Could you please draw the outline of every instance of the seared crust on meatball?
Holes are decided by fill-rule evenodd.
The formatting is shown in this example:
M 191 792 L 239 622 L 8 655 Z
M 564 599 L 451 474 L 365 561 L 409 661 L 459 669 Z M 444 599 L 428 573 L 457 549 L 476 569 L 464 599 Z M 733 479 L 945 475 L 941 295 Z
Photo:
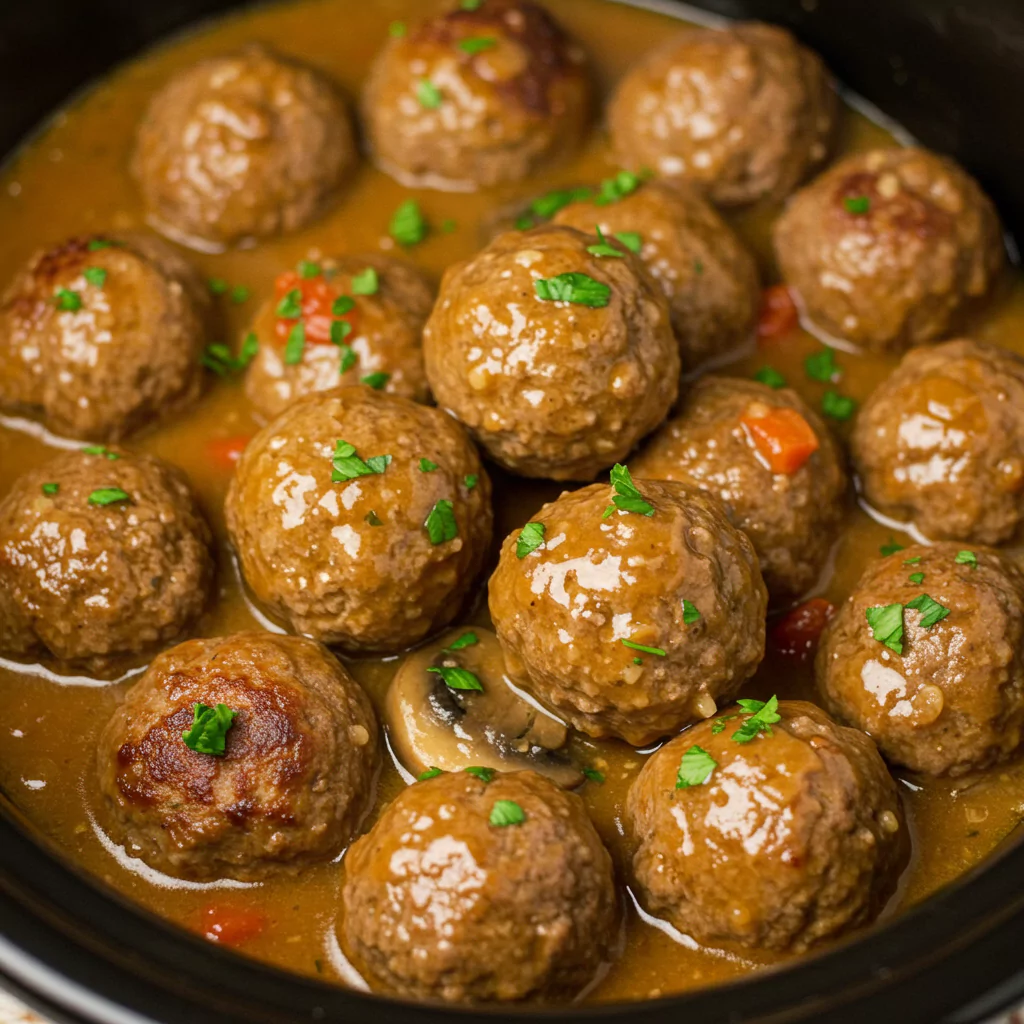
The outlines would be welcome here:
M 152 235 L 75 237 L 52 249 L 36 254 L 8 289 L 0 304 L 0 408 L 7 412 L 37 418 L 58 435 L 104 441 L 123 438 L 151 421 L 169 418 L 196 399 L 202 384 L 201 358 L 210 311 L 209 298 L 197 273 L 173 248 Z
M 370 833 L 355 842 L 345 857 L 344 918 L 339 930 L 346 950 L 377 985 L 402 995 L 452 1002 L 508 1002 L 530 998 L 563 998 L 577 994 L 594 976 L 616 938 L 618 912 L 611 861 L 579 799 L 533 771 L 496 774 L 488 784 L 470 773 L 444 774 L 407 788 L 387 807 Z M 510 801 L 524 814 L 522 822 L 504 825 L 490 823 L 496 804 Z
M 326 317 L 315 313 L 327 328 L 314 338 L 315 326 L 307 316 L 304 323 L 306 343 L 299 363 L 285 363 L 287 334 L 297 321 L 281 319 L 276 313 L 277 300 L 268 301 L 258 313 L 252 326 L 260 348 L 248 371 L 245 386 L 247 396 L 258 411 L 269 418 L 277 415 L 297 398 L 310 393 L 358 383 L 369 374 L 387 374 L 382 390 L 423 403 L 430 398 L 423 364 L 422 329 L 434 302 L 433 290 L 422 272 L 406 262 L 385 255 L 367 254 L 322 260 L 324 278 L 316 281 L 325 294 L 350 297 L 355 306 L 347 318 L 355 324 L 340 345 L 332 342 Z M 377 273 L 377 289 L 371 294 L 354 294 L 353 278 L 370 268 Z M 296 280 L 300 291 L 309 281 Z
M 703 188 L 714 203 L 733 206 L 763 198 L 779 200 L 788 195 L 827 156 L 838 106 L 833 81 L 818 56 L 802 46 L 785 29 L 758 23 L 735 23 L 724 29 L 693 28 L 679 34 L 630 71 L 621 82 L 609 108 L 610 131 L 618 160 L 635 171 L 648 166 L 664 178 L 684 178 Z
M 380 756 L 377 723 L 369 700 L 350 674 L 324 647 L 308 639 L 253 632 L 223 638 L 190 640 L 160 655 L 128 693 L 99 740 L 99 784 L 114 839 L 155 869 L 184 878 L 256 880 L 335 855 L 352 837 L 373 801 Z M 193 725 L 195 704 L 223 705 L 237 713 L 227 733 L 224 756 L 200 753 L 185 744 L 183 736 Z
M 946 542 L 930 547 L 915 545 L 870 564 L 821 637 L 816 664 L 818 685 L 832 713 L 870 734 L 888 761 L 928 774 L 956 776 L 1005 761 L 1020 748 L 1024 726 L 1024 576 L 1013 561 L 993 550 L 980 547 L 964 552 L 959 545 Z M 868 619 L 868 611 L 902 604 L 902 634 L 887 645 Z M 922 593 L 948 611 L 947 615 L 920 600 Z M 925 607 L 906 607 L 912 601 Z
M 751 339 L 760 299 L 758 272 L 753 258 L 733 230 L 696 191 L 681 184 L 650 181 L 615 203 L 597 203 L 592 199 L 572 203 L 557 214 L 553 221 L 590 233 L 598 226 L 608 239 L 624 231 L 640 234 L 639 256 L 669 300 L 672 325 L 680 345 L 683 365 L 689 367 L 726 356 Z
M 637 844 L 632 868 L 645 909 L 703 943 L 731 942 L 747 947 L 797 951 L 871 921 L 883 907 L 906 860 L 909 841 L 896 787 L 872 741 L 857 730 L 837 726 L 821 709 L 802 701 L 783 701 L 777 708 L 782 719 L 747 743 L 737 742 L 734 735 L 751 716 L 735 708 L 716 722 L 704 722 L 672 740 L 650 758 L 631 787 L 627 803 L 627 819 Z M 700 759 L 700 770 L 711 768 L 707 779 L 696 781 L 683 764 L 684 787 L 678 786 L 682 759 L 696 746 L 712 760 Z
M 475 257 L 447 268 L 439 297 L 423 335 L 428 380 L 438 403 L 463 422 L 496 462 L 520 475 L 565 480 L 587 480 L 626 455 L 635 444 L 663 420 L 677 394 L 680 362 L 664 295 L 636 257 L 599 258 L 586 250 L 598 240 L 568 227 L 548 226 L 501 235 Z M 609 290 L 606 305 L 594 307 L 577 302 L 542 300 L 536 284 L 565 274 L 583 275 Z
M 818 581 L 843 518 L 846 478 L 839 449 L 826 425 L 795 391 L 776 390 L 754 381 L 710 376 L 697 381 L 682 402 L 678 414 L 655 433 L 630 466 L 638 477 L 679 481 L 695 486 L 721 500 L 731 521 L 752 540 L 769 593 L 776 599 L 797 597 Z M 773 416 L 776 410 L 793 411 L 809 426 L 818 447 L 795 469 L 771 466 L 760 449 L 756 432 L 758 420 Z
M 312 394 L 295 402 L 248 444 L 239 462 L 226 499 L 226 522 L 246 581 L 257 598 L 296 631 L 354 651 L 396 651 L 412 645 L 453 620 L 482 566 L 491 538 L 490 484 L 473 446 L 457 422 L 439 410 L 357 386 Z M 354 445 L 356 461 L 390 457 L 383 470 L 331 481 L 338 442 Z
M 715 702 L 730 698 L 756 669 L 764 654 L 766 592 L 750 540 L 730 524 L 720 503 L 699 491 L 676 482 L 641 480 L 635 483 L 654 514 L 613 510 L 613 489 L 606 484 L 593 484 L 544 506 L 532 520 L 544 525 L 542 545 L 519 558 L 521 531 L 514 531 L 503 543 L 499 564 L 489 583 L 490 612 L 512 676 L 525 688 L 583 732 L 596 737 L 617 736 L 639 747 L 715 712 Z
M 151 222 L 163 233 L 185 244 L 214 251 L 245 240 L 296 230 L 314 219 L 358 161 L 348 108 L 334 85 L 318 72 L 255 44 L 237 53 L 204 60 L 178 73 L 155 95 L 138 130 L 132 170 L 139 183 Z
M 956 340 L 930 348 L 918 348 L 908 353 L 894 373 L 875 390 L 858 414 L 851 448 L 864 493 L 872 504 L 886 512 L 912 516 L 917 527 L 927 536 L 994 544 L 1012 537 L 1024 513 L 1024 360 L 1009 351 L 967 340 Z
M 835 164 L 796 195 L 774 226 L 774 250 L 785 281 L 798 292 L 807 316 L 831 334 L 854 341 L 873 351 L 899 350 L 947 335 L 961 326 L 968 312 L 987 296 L 1005 264 L 1005 252 L 996 210 L 974 180 L 953 161 L 918 148 L 873 151 L 852 155 Z
M 0 653 L 22 657 L 50 656 L 104 673 L 115 664 L 115 656 L 136 653 L 176 638 L 201 611 L 209 593 L 213 568 L 210 533 L 183 472 L 156 457 L 100 448 L 97 454 L 81 451 L 64 453 L 21 476 L 0 504 L 0 610 Z
M 373 64 L 362 101 L 363 117 L 374 158 L 383 169 L 405 184 L 467 191 L 521 179 L 540 167 L 577 149 L 590 125 L 591 87 L 584 53 L 542 6 L 522 0 L 489 0 L 472 11 L 459 6 L 411 27 L 404 36 L 389 40 Z

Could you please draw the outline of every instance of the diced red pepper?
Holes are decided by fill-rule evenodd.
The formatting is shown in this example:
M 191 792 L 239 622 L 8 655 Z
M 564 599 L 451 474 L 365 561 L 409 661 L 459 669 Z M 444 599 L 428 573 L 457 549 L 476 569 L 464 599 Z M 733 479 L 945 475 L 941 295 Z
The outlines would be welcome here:
M 265 914 L 255 910 L 227 905 L 210 905 L 203 909 L 200 916 L 199 930 L 208 940 L 234 947 L 242 945 L 260 935 L 268 923 Z
M 207 454 L 213 464 L 222 469 L 232 470 L 251 439 L 249 435 L 211 439 L 207 444 Z
M 741 422 L 747 431 L 758 451 L 768 464 L 773 473 L 791 475 L 797 472 L 820 446 L 819 440 L 812 427 L 800 413 L 788 407 L 773 407 L 755 402 L 741 417 Z
M 758 339 L 767 340 L 783 336 L 793 332 L 799 324 L 799 316 L 797 307 L 788 288 L 784 285 L 776 285 L 763 289 L 757 327 Z
M 275 307 L 292 292 L 297 290 L 300 294 L 301 318 L 304 324 L 306 342 L 316 344 L 331 344 L 331 323 L 340 320 L 347 321 L 354 331 L 358 318 L 358 310 L 354 308 L 339 317 L 332 312 L 335 301 L 345 294 L 338 285 L 326 279 L 322 274 L 312 278 L 304 278 L 294 271 L 288 271 L 279 275 L 275 281 Z M 275 322 L 275 333 L 277 339 L 283 346 L 299 318 L 286 318 L 278 316 Z
M 771 644 L 776 653 L 806 661 L 815 651 L 821 632 L 837 610 L 834 605 L 826 599 L 819 597 L 808 600 L 785 615 L 775 626 L 771 633 Z

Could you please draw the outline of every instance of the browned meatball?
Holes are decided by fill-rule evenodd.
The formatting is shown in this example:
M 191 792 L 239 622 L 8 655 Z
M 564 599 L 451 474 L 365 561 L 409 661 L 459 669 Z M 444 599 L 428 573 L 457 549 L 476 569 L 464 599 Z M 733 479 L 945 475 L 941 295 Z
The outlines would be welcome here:
M 751 339 L 761 294 L 755 261 L 734 232 L 698 193 L 682 186 L 650 180 L 618 201 L 607 203 L 601 196 L 569 204 L 553 220 L 589 233 L 597 227 L 611 240 L 622 232 L 632 248 L 639 242 L 638 255 L 667 296 L 674 330 L 680 345 L 683 365 L 689 367 L 728 355 Z
M 166 418 L 195 400 L 202 384 L 201 360 L 210 302 L 198 274 L 170 246 L 155 237 L 135 234 L 117 237 L 99 236 L 75 238 L 35 256 L 13 282 L 0 303 L 0 409 L 33 417 L 58 434 L 90 440 L 118 440 L 151 421 Z
M 308 639 L 253 632 L 220 638 L 191 640 L 161 654 L 132 688 L 100 737 L 98 763 L 99 784 L 113 837 L 131 853 L 162 872 L 191 879 L 262 879 L 281 869 L 297 870 L 313 861 L 332 857 L 351 839 L 373 801 L 380 756 L 377 725 L 370 701 L 342 665 L 321 645 Z M 236 715 L 226 731 L 223 755 L 198 751 L 187 743 L 200 704 L 213 709 L 222 704 Z
M 154 456 L 132 455 L 119 449 L 92 448 L 60 455 L 21 476 L 0 504 L 0 648 L 0 653 L 22 657 L 48 656 L 85 665 L 100 673 L 115 665 L 115 656 L 136 653 L 173 639 L 202 611 L 210 588 L 213 567 L 209 531 L 183 473 Z
M 240 242 L 300 228 L 315 218 L 357 162 L 356 146 L 346 105 L 334 85 L 319 73 L 254 44 L 236 54 L 204 60 L 178 73 L 155 95 L 139 128 L 132 169 L 139 183 L 151 222 L 166 235 L 198 249 L 216 251 Z
M 405 789 L 385 810 L 371 832 L 354 844 L 345 857 L 344 917 L 339 929 L 345 948 L 374 983 L 403 995 L 452 1002 L 508 1002 L 530 998 L 564 998 L 574 995 L 595 976 L 616 938 L 617 903 L 611 861 L 579 798 L 532 771 L 494 774 L 490 783 L 471 773 L 443 774 Z
M 522 476 L 586 480 L 625 456 L 639 440 L 663 420 L 677 394 L 680 362 L 664 296 L 636 256 L 600 257 L 587 252 L 598 240 L 567 227 L 540 227 L 530 231 L 504 233 L 472 259 L 448 268 L 442 282 L 441 293 L 423 334 L 427 376 L 437 401 L 466 425 L 495 461 Z M 560 301 L 542 297 L 569 293 L 573 299 Z
M 836 538 L 843 513 L 846 478 L 839 450 L 825 424 L 793 390 L 776 390 L 754 381 L 710 376 L 699 380 L 685 397 L 677 415 L 658 431 L 630 465 L 638 477 L 681 481 L 720 498 L 732 523 L 745 532 L 753 543 L 769 593 L 779 600 L 801 595 L 818 580 Z M 773 442 L 777 426 L 807 437 L 801 452 L 779 452 Z
M 722 31 L 695 27 L 676 36 L 624 76 L 608 112 L 613 144 L 620 162 L 634 170 L 649 167 L 662 177 L 686 179 L 703 188 L 713 202 L 728 206 L 765 198 L 780 200 L 790 193 L 827 154 L 838 105 L 833 82 L 817 55 L 798 44 L 786 30 L 758 23 L 737 23 Z
M 870 734 L 889 761 L 924 773 L 958 775 L 1006 760 L 1020 748 L 1024 726 L 1024 576 L 1013 561 L 988 548 L 964 549 L 947 541 L 931 547 L 914 545 L 869 565 L 854 590 L 822 634 L 816 665 L 819 686 L 832 713 Z
M 613 504 L 626 488 L 597 484 L 564 495 L 541 509 L 530 524 L 504 541 L 498 566 L 488 585 L 490 610 L 512 678 L 582 731 L 595 737 L 616 736 L 641 746 L 715 713 L 716 701 L 731 698 L 757 667 L 764 655 L 766 592 L 750 540 L 730 524 L 720 503 L 697 490 L 675 482 L 642 480 L 634 484 L 650 511 L 624 511 Z
M 443 412 L 359 386 L 312 394 L 295 402 L 248 444 L 239 462 L 225 504 L 227 524 L 246 581 L 258 599 L 296 631 L 356 651 L 393 651 L 408 647 L 453 620 L 480 570 L 491 539 L 490 485 L 474 448 L 460 426 Z
M 801 951 L 815 943 L 872 921 L 892 892 L 910 846 L 896 787 L 871 740 L 856 730 L 837 726 L 822 710 L 804 701 L 783 701 L 775 714 L 759 711 L 771 724 L 761 732 L 750 722 L 755 716 L 736 707 L 714 721 L 701 723 L 661 748 L 646 764 L 629 791 L 627 818 L 637 844 L 633 869 L 645 909 L 703 943 L 733 942 L 748 947 Z
M 275 416 L 300 396 L 344 385 L 353 385 L 374 374 L 387 377 L 380 390 L 422 402 L 429 398 L 422 353 L 422 329 L 433 304 L 433 291 L 423 274 L 411 265 L 391 257 L 371 254 L 327 259 L 320 264 L 321 273 L 309 278 L 290 271 L 278 277 L 275 297 L 260 309 L 252 326 L 260 347 L 246 377 L 246 392 L 253 405 L 265 416 Z M 305 340 L 297 362 L 289 362 L 289 338 L 300 322 Z M 281 303 L 295 296 L 302 310 L 301 317 L 280 317 Z M 343 307 L 351 299 L 352 309 L 342 316 L 331 315 L 340 299 Z M 332 337 L 332 326 L 341 321 L 345 336 Z
M 870 502 L 886 512 L 911 515 L 917 527 L 929 537 L 995 543 L 1011 538 L 1024 514 L 1024 360 L 1007 351 L 963 339 L 909 352 L 895 372 L 870 396 L 858 416 L 851 446 L 864 493 Z
M 471 11 L 462 5 L 411 27 L 403 37 L 390 39 L 373 63 L 363 98 L 363 114 L 370 146 L 380 167 L 407 185 L 466 190 L 520 180 L 538 168 L 578 148 L 590 124 L 591 90 L 585 55 L 542 6 L 522 0 L 488 0 Z
M 841 160 L 795 196 L 774 227 L 774 249 L 785 280 L 798 293 L 807 316 L 826 331 L 875 351 L 898 350 L 943 336 L 960 327 L 968 311 L 987 295 L 1006 261 L 997 213 L 976 182 L 952 161 L 920 149 L 890 149 L 857 154 Z

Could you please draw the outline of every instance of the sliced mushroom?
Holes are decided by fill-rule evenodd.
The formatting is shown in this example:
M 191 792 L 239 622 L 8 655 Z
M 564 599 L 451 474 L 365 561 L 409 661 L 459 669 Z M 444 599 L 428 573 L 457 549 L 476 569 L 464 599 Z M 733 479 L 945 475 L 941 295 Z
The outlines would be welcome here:
M 477 627 L 450 630 L 436 642 L 408 656 L 389 687 L 385 705 L 385 718 L 392 747 L 403 767 L 416 776 L 431 768 L 457 772 L 473 765 L 507 771 L 532 768 L 566 789 L 581 783 L 583 776 L 563 750 L 569 737 L 567 727 L 548 712 L 532 705 L 508 684 L 503 656 L 495 633 Z

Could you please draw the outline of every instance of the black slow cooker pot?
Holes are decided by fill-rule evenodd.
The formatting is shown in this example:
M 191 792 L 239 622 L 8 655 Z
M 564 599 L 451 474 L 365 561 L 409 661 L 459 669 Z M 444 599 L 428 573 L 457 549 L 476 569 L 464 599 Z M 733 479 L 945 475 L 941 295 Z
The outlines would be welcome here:
M 376 999 L 261 966 L 178 931 L 87 878 L 38 843 L 0 792 L 0 983 L 60 1022 L 115 1024 L 234 1024 L 375 1021 L 381 1024 L 538 1018 L 644 1022 L 888 1022 L 931 1024 L 982 1021 L 1024 999 L 1024 843 L 1010 840 L 998 856 L 897 921 L 790 967 L 687 996 L 627 1005 L 493 1014 L 424 1007 Z M 1024 143 L 1019 100 L 1024 94 L 1024 0 L 704 0 L 701 6 L 730 17 L 757 18 L 785 24 L 822 55 L 845 83 L 909 128 L 924 144 L 957 157 L 994 197 L 1010 230 L 1024 233 Z M 5 0 L 0 5 L 0 153 L 11 152 L 40 120 L 82 85 L 167 34 L 233 5 L 230 0 Z M 686 11 L 669 0 L 646 0 L 648 6 Z

